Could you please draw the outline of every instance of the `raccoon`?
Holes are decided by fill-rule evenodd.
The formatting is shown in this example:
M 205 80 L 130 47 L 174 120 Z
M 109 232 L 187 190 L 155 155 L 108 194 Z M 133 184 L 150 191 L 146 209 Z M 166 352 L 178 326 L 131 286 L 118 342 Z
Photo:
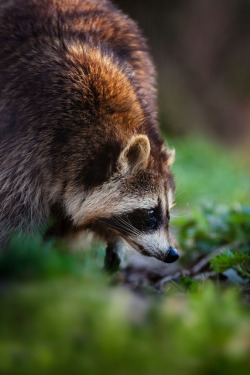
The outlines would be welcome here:
M 13 232 L 23 231 L 29 234 L 53 218 L 54 224 L 46 235 L 68 236 L 88 230 L 100 236 L 107 242 L 106 267 L 111 268 L 118 264 L 121 239 L 125 240 L 136 250 L 142 254 L 155 257 L 169 264 L 178 259 L 178 254 L 171 244 L 169 232 L 170 209 L 173 203 L 175 184 L 170 168 L 175 152 L 166 149 L 161 138 L 157 118 L 155 71 L 146 43 L 135 23 L 107 0 L 2 0 L 0 4 L 0 227 L 0 242 L 3 247 Z

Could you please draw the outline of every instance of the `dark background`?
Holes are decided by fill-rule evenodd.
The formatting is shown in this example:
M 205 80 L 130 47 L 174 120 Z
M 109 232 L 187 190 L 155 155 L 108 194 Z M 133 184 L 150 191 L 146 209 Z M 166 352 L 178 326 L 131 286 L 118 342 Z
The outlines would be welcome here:
M 182 135 L 193 131 L 207 134 L 226 144 L 248 148 L 250 144 L 250 11 L 250 1 L 246 0 L 153 0 L 149 1 L 137 0 L 114 0 L 115 4 L 126 13 L 136 20 L 147 39 L 158 72 L 159 106 L 161 126 L 167 135 Z

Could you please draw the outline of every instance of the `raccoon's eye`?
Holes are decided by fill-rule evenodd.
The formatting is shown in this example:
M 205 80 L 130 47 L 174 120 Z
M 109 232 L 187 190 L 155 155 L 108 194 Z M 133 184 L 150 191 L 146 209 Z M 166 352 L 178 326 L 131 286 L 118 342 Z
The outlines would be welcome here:
M 148 216 L 151 220 L 152 219 L 155 217 L 155 210 L 153 209 L 151 209 L 147 211 Z

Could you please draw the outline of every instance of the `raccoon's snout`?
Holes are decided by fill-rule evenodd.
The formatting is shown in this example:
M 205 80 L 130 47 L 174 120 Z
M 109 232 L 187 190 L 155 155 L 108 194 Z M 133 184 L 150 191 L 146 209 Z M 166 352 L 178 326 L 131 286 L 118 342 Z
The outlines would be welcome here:
M 177 259 L 178 261 L 179 256 L 178 252 L 172 247 L 170 246 L 167 251 L 165 257 L 163 261 L 166 263 L 172 263 L 176 261 Z
M 162 256 L 158 258 L 157 256 L 155 257 L 166 263 L 172 263 L 178 260 L 179 256 L 178 252 L 171 246 L 170 245 L 164 257 L 163 259 Z M 143 246 L 137 244 L 138 248 L 140 249 L 140 253 L 146 256 L 151 256 L 153 255 L 145 251 L 144 247 L 141 247 Z

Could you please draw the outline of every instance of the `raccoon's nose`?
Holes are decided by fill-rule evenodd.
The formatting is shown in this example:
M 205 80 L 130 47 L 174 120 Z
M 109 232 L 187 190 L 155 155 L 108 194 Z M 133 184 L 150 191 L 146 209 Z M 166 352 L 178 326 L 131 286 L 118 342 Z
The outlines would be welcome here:
M 178 261 L 179 256 L 178 252 L 172 247 L 170 246 L 168 249 L 168 250 L 165 256 L 164 262 L 167 263 L 172 263 L 176 261 L 177 259 Z

